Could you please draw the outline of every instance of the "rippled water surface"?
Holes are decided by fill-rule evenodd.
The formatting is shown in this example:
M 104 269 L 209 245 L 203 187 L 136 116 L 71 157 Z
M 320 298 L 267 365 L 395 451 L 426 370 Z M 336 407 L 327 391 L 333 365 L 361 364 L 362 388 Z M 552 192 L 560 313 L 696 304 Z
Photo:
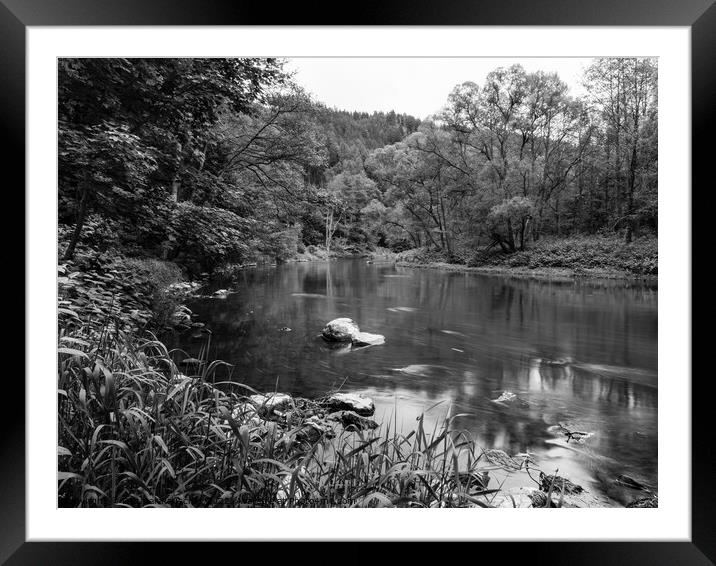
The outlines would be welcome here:
M 236 292 L 224 298 L 197 299 L 188 305 L 212 331 L 210 356 L 235 364 L 233 379 L 263 390 L 278 390 L 307 397 L 318 396 L 342 384 L 343 390 L 363 392 L 375 398 L 378 418 L 390 416 L 406 431 L 413 428 L 416 415 L 425 410 L 432 423 L 448 413 L 470 413 L 456 420 L 456 426 L 469 429 L 481 446 L 535 454 L 540 468 L 552 474 L 555 470 L 601 495 L 608 504 L 626 503 L 640 495 L 613 482 L 620 473 L 657 487 L 657 286 L 604 281 L 562 282 L 511 278 L 398 267 L 390 263 L 344 260 L 327 263 L 303 263 L 246 269 L 230 284 Z M 352 317 L 364 331 L 384 334 L 386 344 L 356 350 L 329 348 L 318 335 L 327 321 L 339 317 Z M 594 435 L 582 444 L 569 441 L 548 428 L 561 422 Z M 206 337 L 190 332 L 178 338 L 178 346 L 195 355 Z M 520 473 L 508 476 L 505 486 L 529 485 L 531 481 Z M 506 390 L 517 395 L 517 400 L 506 404 L 493 402 Z

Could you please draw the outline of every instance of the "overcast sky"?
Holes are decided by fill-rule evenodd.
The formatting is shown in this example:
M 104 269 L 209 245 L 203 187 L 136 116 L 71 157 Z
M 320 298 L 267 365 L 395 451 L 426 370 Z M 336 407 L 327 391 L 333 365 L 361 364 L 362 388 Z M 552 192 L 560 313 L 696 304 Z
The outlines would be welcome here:
M 394 110 L 399 113 L 406 113 L 422 119 L 441 109 L 453 87 L 466 81 L 472 81 L 482 85 L 488 72 L 498 67 L 519 63 L 528 71 L 540 70 L 557 73 L 569 86 L 572 94 L 581 94 L 583 90 L 580 85 L 582 71 L 591 60 L 584 58 L 347 58 L 291 58 L 287 64 L 288 70 L 296 71 L 295 81 L 327 106 L 345 110 L 370 112 Z

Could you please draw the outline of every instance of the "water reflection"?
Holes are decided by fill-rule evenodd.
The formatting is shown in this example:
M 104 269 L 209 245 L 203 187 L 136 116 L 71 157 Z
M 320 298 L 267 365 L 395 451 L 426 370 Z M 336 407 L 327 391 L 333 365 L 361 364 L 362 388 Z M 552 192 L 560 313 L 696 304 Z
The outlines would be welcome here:
M 657 461 L 657 287 L 621 284 L 609 281 L 575 282 L 537 281 L 403 268 L 392 265 L 353 260 L 327 263 L 294 264 L 244 270 L 231 285 L 238 291 L 223 300 L 203 299 L 189 305 L 212 330 L 211 355 L 236 365 L 232 377 L 259 389 L 278 389 L 298 395 L 317 396 L 344 382 L 343 389 L 363 391 L 374 396 L 379 414 L 392 415 L 410 429 L 417 414 L 441 401 L 427 416 L 435 422 L 450 410 L 473 415 L 460 418 L 459 426 L 467 427 L 482 446 L 500 448 L 510 453 L 533 452 L 550 471 L 557 467 L 575 481 L 599 486 L 620 501 L 629 495 L 611 489 L 611 478 L 624 472 L 656 485 Z M 326 321 L 343 315 L 355 319 L 363 330 L 386 335 L 386 344 L 355 350 L 329 347 L 317 336 Z M 586 446 L 576 446 L 546 430 L 549 426 L 570 420 L 595 433 Z M 187 334 L 176 343 L 190 353 L 197 351 L 202 340 Z M 491 401 L 507 390 L 526 403 L 500 404 Z M 524 484 L 524 478 L 512 478 L 515 484 Z

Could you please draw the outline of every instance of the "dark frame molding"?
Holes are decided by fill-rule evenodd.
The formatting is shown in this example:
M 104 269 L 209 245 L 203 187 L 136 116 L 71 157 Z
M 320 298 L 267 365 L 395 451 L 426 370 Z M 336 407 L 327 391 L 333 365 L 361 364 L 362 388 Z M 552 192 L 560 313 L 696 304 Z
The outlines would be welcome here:
M 704 178 L 711 173 L 716 122 L 713 110 L 716 93 L 716 7 L 713 0 L 580 0 L 459 0 L 437 3 L 433 0 L 370 0 L 350 6 L 351 20 L 340 17 L 334 2 L 293 3 L 279 9 L 267 3 L 221 0 L 0 0 L 0 66 L 4 80 L 0 93 L 0 107 L 6 148 L 4 153 L 15 183 L 6 187 L 25 187 L 25 30 L 26 26 L 151 25 L 316 25 L 322 17 L 324 25 L 479 25 L 690 26 L 692 41 L 692 179 Z M 703 374 L 692 380 L 692 494 L 692 542 L 485 543 L 458 543 L 457 548 L 481 558 L 488 549 L 517 562 L 564 564 L 590 564 L 706 565 L 716 563 L 716 524 L 713 510 L 716 506 L 716 484 L 713 464 L 714 454 L 711 375 Z M 140 543 L 25 543 L 25 406 L 10 401 L 4 413 L 5 421 L 0 440 L 0 564 L 70 564 L 87 563 L 126 564 L 129 560 L 179 562 L 216 560 L 215 551 L 202 544 Z M 344 543 L 339 549 L 334 542 L 311 557 L 314 563 L 320 555 L 326 561 L 346 560 L 365 563 L 386 551 L 385 543 Z M 213 545 L 236 561 L 247 558 L 246 548 L 271 561 L 279 556 L 264 543 L 237 543 Z M 24 381 L 8 374 L 5 381 L 7 399 L 25 399 Z M 445 559 L 445 549 L 414 544 L 409 547 L 421 562 L 427 558 L 426 551 L 433 550 L 436 559 Z M 284 559 L 305 554 L 305 549 L 294 544 Z M 692 237 L 694 249 L 704 251 L 706 243 Z

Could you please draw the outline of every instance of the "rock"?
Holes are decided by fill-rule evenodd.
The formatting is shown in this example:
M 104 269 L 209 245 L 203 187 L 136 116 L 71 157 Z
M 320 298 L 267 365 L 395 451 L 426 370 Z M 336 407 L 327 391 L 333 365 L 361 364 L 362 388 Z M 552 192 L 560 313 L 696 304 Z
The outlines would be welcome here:
M 565 495 L 563 496 L 559 493 L 552 493 L 551 502 L 548 502 L 547 495 L 545 492 L 529 487 L 518 487 L 500 491 L 494 497 L 489 503 L 495 507 L 510 508 L 516 507 L 519 508 L 541 508 L 550 507 L 555 508 L 559 506 L 563 508 L 582 508 L 601 507 L 608 506 L 606 501 L 597 498 L 585 492 L 578 494 Z M 488 499 L 494 496 L 488 496 Z
M 531 487 L 522 487 L 520 488 L 512 488 L 498 494 L 496 500 L 500 497 L 502 493 L 511 494 L 515 497 L 518 507 L 523 507 L 524 499 L 516 497 L 517 494 L 525 494 L 531 501 L 531 505 L 527 505 L 528 507 L 539 508 L 551 507 L 552 508 L 578 508 L 611 507 L 610 501 L 603 497 L 598 497 L 585 491 L 577 493 L 563 494 L 553 488 L 550 502 L 545 491 L 535 489 Z M 511 504 L 501 504 L 495 506 L 502 507 L 511 507 Z
M 537 508 L 544 508 L 549 506 L 546 493 L 542 492 L 538 490 L 533 490 L 529 495 L 532 502 L 532 507 Z
M 332 427 L 315 415 L 307 419 L 301 428 L 296 434 L 296 438 L 298 441 L 305 442 L 312 444 L 324 437 L 327 438 L 332 438 L 335 436 Z
M 615 481 L 617 484 L 637 490 L 649 491 L 648 486 L 625 474 L 622 474 L 617 477 Z
M 328 416 L 328 420 L 334 420 L 340 423 L 345 429 L 349 426 L 354 426 L 357 430 L 376 429 L 379 425 L 374 420 L 363 417 L 352 411 L 345 410 L 332 413 Z
M 320 404 L 332 412 L 344 410 L 352 411 L 361 416 L 372 416 L 375 411 L 375 406 L 372 399 L 359 394 L 345 393 L 336 393 L 321 401 Z
M 322 332 L 322 337 L 326 340 L 332 342 L 352 342 L 354 336 L 358 335 L 361 332 L 358 326 L 351 318 L 337 318 L 327 323 Z
M 556 493 L 558 494 L 562 492 L 566 495 L 580 494 L 585 490 L 580 486 L 563 477 L 555 475 L 547 475 L 540 471 L 540 489 L 545 492 L 548 492 L 551 485 L 552 489 L 552 493 Z
M 233 291 L 226 289 L 221 289 L 214 291 L 212 294 L 213 297 L 218 298 L 225 298 Z
M 553 493 L 552 498 L 553 507 L 559 506 L 560 499 L 562 500 L 561 505 L 562 508 L 583 508 L 606 507 L 611 507 L 612 503 L 604 497 L 598 497 L 585 491 L 578 494 L 562 495 L 559 493 Z
M 283 393 L 269 393 L 265 395 L 258 394 L 250 396 L 249 400 L 260 412 L 264 412 L 270 415 L 274 412 L 283 410 L 292 405 L 292 397 Z
M 331 321 L 322 329 L 322 337 L 327 341 L 331 343 L 350 343 L 355 347 L 361 347 L 384 344 L 385 340 L 384 336 L 365 332 L 361 332 L 357 324 L 351 318 L 339 318 Z
M 491 401 L 498 404 L 508 406 L 517 406 L 521 408 L 525 408 L 529 406 L 528 402 L 520 398 L 515 394 L 509 391 L 503 391 L 500 396 L 496 399 L 492 399 Z
M 360 347 L 365 346 L 376 345 L 380 345 L 385 343 L 385 339 L 383 335 L 367 333 L 368 332 L 360 332 L 353 336 L 352 341 L 352 345 Z
M 514 393 L 507 391 L 503 391 L 501 395 L 496 399 L 493 399 L 492 402 L 501 403 L 510 402 L 516 399 L 517 397 Z
M 527 487 L 517 487 L 500 491 L 496 494 L 487 496 L 486 501 L 494 507 L 503 508 L 521 508 L 542 507 L 546 501 L 546 495 L 541 505 L 536 505 L 535 502 L 540 502 L 539 496 L 540 492 L 533 488 Z
M 251 403 L 240 403 L 233 408 L 231 415 L 232 418 L 240 425 L 258 426 L 262 421 L 258 414 L 257 407 Z
M 192 311 L 187 307 L 183 305 L 179 305 L 175 310 L 172 315 L 172 323 L 178 326 L 180 325 L 189 326 L 191 325 L 191 319 Z
M 631 502 L 626 505 L 627 508 L 658 508 L 658 499 L 657 495 L 652 497 L 640 498 L 635 500 Z

